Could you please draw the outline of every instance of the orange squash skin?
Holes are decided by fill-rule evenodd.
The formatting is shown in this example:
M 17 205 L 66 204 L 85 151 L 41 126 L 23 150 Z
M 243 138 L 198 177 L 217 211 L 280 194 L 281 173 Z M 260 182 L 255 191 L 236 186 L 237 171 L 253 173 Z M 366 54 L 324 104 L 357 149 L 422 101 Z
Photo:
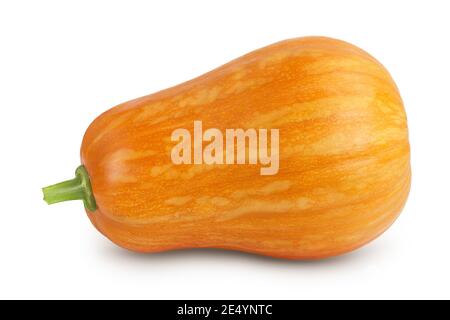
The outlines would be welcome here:
M 195 79 L 165 90 L 117 106 L 99 116 L 90 126 L 85 134 L 81 149 L 81 159 L 89 174 L 98 209 L 87 214 L 97 229 L 118 245 L 139 252 L 155 252 L 173 249 L 209 247 L 230 249 L 289 259 L 317 259 L 346 253 L 368 243 L 387 229 L 399 215 L 409 193 L 411 173 L 407 123 L 401 98 L 394 82 L 384 67 L 363 50 L 342 41 L 321 37 L 307 37 L 283 41 L 252 52 Z M 204 128 L 256 128 L 279 129 L 280 168 L 277 175 L 260 176 L 260 165 L 176 165 L 171 163 L 170 152 L 175 143 L 170 140 L 172 131 L 178 128 L 193 129 L 193 120 L 202 120 Z

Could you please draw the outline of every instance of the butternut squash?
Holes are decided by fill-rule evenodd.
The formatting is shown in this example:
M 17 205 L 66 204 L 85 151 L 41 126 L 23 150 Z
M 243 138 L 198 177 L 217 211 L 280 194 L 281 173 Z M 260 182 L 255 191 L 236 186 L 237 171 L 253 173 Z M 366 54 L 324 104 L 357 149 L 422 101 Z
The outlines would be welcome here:
M 406 115 L 397 87 L 386 69 L 368 53 L 346 42 L 323 37 L 306 37 L 282 41 L 247 54 L 197 78 L 168 89 L 121 104 L 100 115 L 87 129 L 81 147 L 81 166 L 77 169 L 76 178 L 44 189 L 44 199 L 49 203 L 78 199 L 84 200 L 88 217 L 98 230 L 119 246 L 139 252 L 156 252 L 174 249 L 209 247 L 236 250 L 289 259 L 315 259 L 338 255 L 358 248 L 379 236 L 395 221 L 406 201 L 410 186 L 410 153 Z M 242 134 L 240 142 L 236 136 Z

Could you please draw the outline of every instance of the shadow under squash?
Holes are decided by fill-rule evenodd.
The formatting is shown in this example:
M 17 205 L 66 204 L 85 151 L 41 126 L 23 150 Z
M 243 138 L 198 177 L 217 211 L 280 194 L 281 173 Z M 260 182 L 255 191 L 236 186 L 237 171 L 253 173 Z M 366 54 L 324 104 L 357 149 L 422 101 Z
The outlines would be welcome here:
M 378 240 L 361 248 L 343 255 L 317 260 L 293 260 L 277 258 L 238 251 L 210 248 L 203 248 L 183 249 L 154 253 L 138 253 L 124 249 L 112 244 L 103 247 L 105 251 L 104 253 L 115 258 L 120 259 L 132 260 L 137 263 L 186 263 L 186 261 L 200 261 L 243 262 L 265 264 L 284 266 L 315 266 L 328 267 L 332 268 L 339 265 L 350 264 L 356 264 L 367 259 L 371 260 L 378 254 L 383 251 L 382 244 Z

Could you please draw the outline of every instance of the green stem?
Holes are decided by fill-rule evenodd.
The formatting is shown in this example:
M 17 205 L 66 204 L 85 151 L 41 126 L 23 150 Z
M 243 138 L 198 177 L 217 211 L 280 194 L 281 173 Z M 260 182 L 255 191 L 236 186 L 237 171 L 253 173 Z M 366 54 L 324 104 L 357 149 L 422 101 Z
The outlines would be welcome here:
M 85 208 L 91 211 L 95 211 L 97 207 L 93 194 L 90 181 L 89 176 L 84 166 L 82 165 L 76 169 L 75 173 L 76 175 L 74 179 L 65 181 L 60 183 L 49 186 L 42 189 L 44 195 L 44 199 L 48 204 L 52 204 L 65 201 L 76 200 L 83 200 Z

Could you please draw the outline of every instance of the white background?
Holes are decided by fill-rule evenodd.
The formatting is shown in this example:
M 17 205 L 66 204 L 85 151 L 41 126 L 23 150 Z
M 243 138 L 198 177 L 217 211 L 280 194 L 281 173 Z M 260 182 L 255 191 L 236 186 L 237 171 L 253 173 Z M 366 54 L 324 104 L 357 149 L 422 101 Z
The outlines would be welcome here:
M 0 298 L 214 298 L 296 298 L 450 298 L 450 150 L 450 105 L 448 95 L 450 91 L 450 5 L 448 1 L 270 1 L 6 1 L 0 0 L 0 137 L 1 141 L 0 208 Z M 97 232 L 86 217 L 81 202 L 74 202 L 48 206 L 42 200 L 41 187 L 72 177 L 79 162 L 79 149 L 84 131 L 96 116 L 116 104 L 171 86 L 199 75 L 254 49 L 283 39 L 308 35 L 325 35 L 349 41 L 370 52 L 388 68 L 400 88 L 408 115 L 412 153 L 413 183 L 409 199 L 401 216 L 391 229 L 375 242 L 352 254 L 319 262 L 290 262 L 238 253 L 210 250 L 196 250 L 149 255 L 134 254 L 116 247 Z

